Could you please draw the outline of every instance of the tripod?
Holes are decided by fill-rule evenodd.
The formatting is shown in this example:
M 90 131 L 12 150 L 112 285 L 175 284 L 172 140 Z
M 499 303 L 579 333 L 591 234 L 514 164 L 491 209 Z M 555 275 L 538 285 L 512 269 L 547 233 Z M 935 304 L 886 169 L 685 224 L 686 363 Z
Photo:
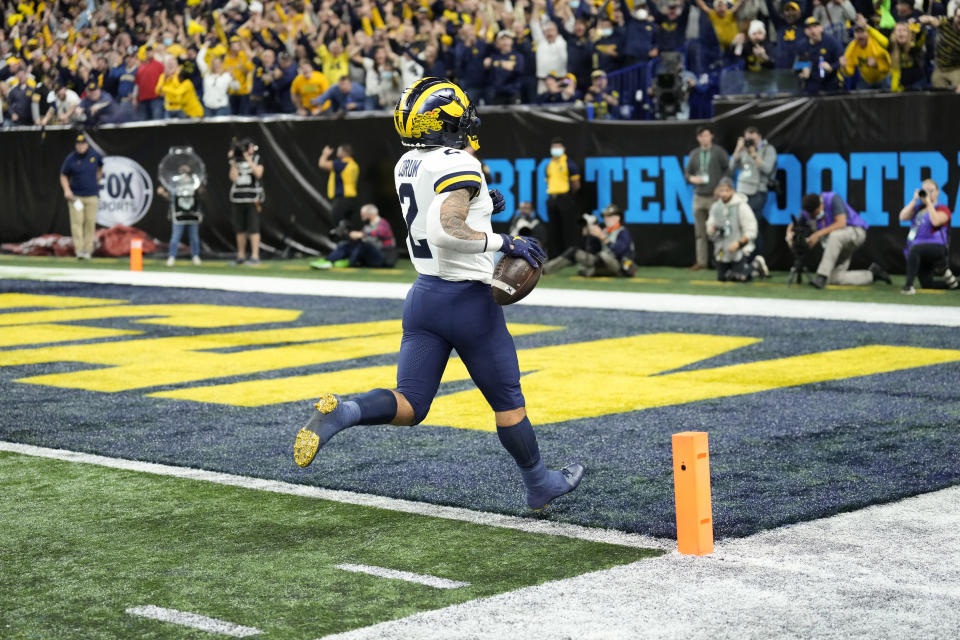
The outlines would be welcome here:
M 809 248 L 807 242 L 808 238 L 812 232 L 812 228 L 798 218 L 791 215 L 791 219 L 794 233 L 790 246 L 790 250 L 794 257 L 794 261 L 789 273 L 786 286 L 790 286 L 795 282 L 799 284 L 803 284 L 803 273 L 812 273 L 805 264 Z
M 788 287 L 795 283 L 799 284 L 803 284 L 803 273 L 810 273 L 809 268 L 805 266 L 802 257 L 798 257 L 794 262 L 790 270 L 787 281 L 787 285 Z

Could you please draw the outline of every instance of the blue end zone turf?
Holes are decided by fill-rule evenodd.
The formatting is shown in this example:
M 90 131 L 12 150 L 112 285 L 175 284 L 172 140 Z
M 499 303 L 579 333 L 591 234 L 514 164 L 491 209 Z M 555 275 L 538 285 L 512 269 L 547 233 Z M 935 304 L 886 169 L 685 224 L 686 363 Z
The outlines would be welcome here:
M 715 394 L 707 399 L 539 425 L 537 398 L 525 389 L 544 458 L 552 468 L 577 460 L 589 470 L 579 490 L 551 507 L 554 519 L 666 537 L 674 536 L 670 434 L 687 430 L 708 430 L 710 437 L 714 515 L 717 537 L 744 536 L 761 529 L 815 518 L 944 487 L 960 482 L 960 362 L 954 361 L 738 395 Z M 146 396 L 159 391 L 389 365 L 397 361 L 392 352 L 357 359 L 117 392 L 98 392 L 13 381 L 34 376 L 95 369 L 108 365 L 69 362 L 0 366 L 3 393 L 0 439 L 376 494 L 505 513 L 525 513 L 520 476 L 493 431 L 432 426 L 352 428 L 332 439 L 309 470 L 298 469 L 292 458 L 293 437 L 312 412 L 311 401 L 244 407 Z M 693 371 L 871 345 L 896 345 L 941 350 L 960 348 L 955 329 L 842 322 L 522 307 L 507 310 L 510 323 L 560 326 L 564 329 L 516 336 L 518 350 L 659 333 L 747 337 L 759 340 L 689 363 L 678 370 Z M 206 329 L 137 323 L 131 317 L 57 323 L 141 331 L 144 335 L 107 339 L 113 341 L 399 319 L 402 302 L 97 285 L 4 281 L 4 292 L 120 299 L 135 305 L 208 304 L 303 310 L 298 320 L 264 325 Z M 604 371 L 604 362 L 590 361 L 595 352 L 584 346 L 582 355 L 551 374 L 581 380 L 584 393 L 564 400 L 581 408 L 608 405 L 618 371 Z M 658 394 L 657 379 L 676 370 L 648 376 L 636 393 Z M 470 382 L 454 381 L 441 386 L 441 395 L 470 389 Z M 783 363 L 768 374 L 787 378 L 796 373 Z M 3 347 L 0 354 L 35 346 Z M 226 353 L 251 349 L 234 347 L 212 351 Z M 315 395 L 339 389 L 318 388 Z M 701 382 L 688 388 L 695 396 Z M 708 383 L 723 388 L 723 379 Z M 177 361 L 160 363 L 176 369 Z

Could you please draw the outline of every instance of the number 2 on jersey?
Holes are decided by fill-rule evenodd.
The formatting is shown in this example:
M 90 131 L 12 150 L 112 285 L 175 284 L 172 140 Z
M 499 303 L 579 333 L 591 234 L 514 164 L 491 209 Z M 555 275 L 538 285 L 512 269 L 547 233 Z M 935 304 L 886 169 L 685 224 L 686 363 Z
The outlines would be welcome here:
M 408 230 L 408 235 L 410 242 L 413 257 L 431 259 L 432 253 L 426 239 L 418 240 L 412 236 L 412 225 L 418 213 L 418 206 L 415 197 L 413 185 L 409 183 L 401 183 L 398 190 L 401 206 L 406 209 L 404 215 Z

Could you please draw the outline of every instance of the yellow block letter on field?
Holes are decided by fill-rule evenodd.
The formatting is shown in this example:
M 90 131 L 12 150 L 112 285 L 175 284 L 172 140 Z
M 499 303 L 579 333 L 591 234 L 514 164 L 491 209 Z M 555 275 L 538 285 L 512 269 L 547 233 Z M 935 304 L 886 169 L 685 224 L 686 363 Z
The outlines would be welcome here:
M 792 386 L 888 372 L 960 360 L 960 351 L 896 346 L 866 346 L 721 367 L 671 373 L 665 373 L 758 341 L 753 338 L 680 334 L 653 334 L 528 350 L 519 352 L 521 372 L 533 372 L 521 378 L 528 411 L 534 423 L 548 423 L 740 395 Z M 489 430 L 494 428 L 490 410 L 479 391 L 469 390 L 436 398 L 425 424 Z

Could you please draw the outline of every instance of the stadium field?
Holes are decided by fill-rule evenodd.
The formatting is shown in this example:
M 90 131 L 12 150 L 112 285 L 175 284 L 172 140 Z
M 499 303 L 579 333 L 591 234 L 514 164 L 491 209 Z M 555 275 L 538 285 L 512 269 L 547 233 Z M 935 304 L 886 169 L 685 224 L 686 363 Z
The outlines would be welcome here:
M 524 532 L 452 520 L 208 483 L 0 452 L 0 474 L 4 479 L 4 498 L 0 505 L 4 523 L 0 607 L 3 612 L 3 637 L 98 638 L 139 637 L 175 638 L 207 636 L 206 630 L 185 633 L 183 627 L 127 613 L 128 608 L 151 606 L 201 614 L 282 638 L 311 638 L 333 633 L 657 555 L 663 552 Z M 346 570 L 345 565 L 375 567 L 443 579 L 427 584 Z
M 950 517 L 929 516 L 923 532 L 884 511 L 912 504 L 923 514 L 955 501 L 960 475 L 959 315 L 945 307 L 879 304 L 703 296 L 699 312 L 687 298 L 620 292 L 589 309 L 569 290 L 566 303 L 517 305 L 506 312 L 519 352 L 527 405 L 549 465 L 579 460 L 588 470 L 582 486 L 538 518 L 524 511 L 519 476 L 496 440 L 490 413 L 457 359 L 452 360 L 427 420 L 420 427 L 362 427 L 342 433 L 303 471 L 292 462 L 292 437 L 311 412 L 311 400 L 327 390 L 348 394 L 391 384 L 399 342 L 400 284 L 360 287 L 352 297 L 321 295 L 292 279 L 214 287 L 201 277 L 186 286 L 134 286 L 110 272 L 75 271 L 55 281 L 0 279 L 0 384 L 3 388 L 0 465 L 3 469 L 0 623 L 2 637 L 211 637 L 186 622 L 273 637 L 443 637 L 444 619 L 457 637 L 479 637 L 510 624 L 534 603 L 565 621 L 532 626 L 527 637 L 632 637 L 658 615 L 642 603 L 670 608 L 669 593 L 682 599 L 684 574 L 701 576 L 704 589 L 688 584 L 691 602 L 722 595 L 724 581 L 772 594 L 789 582 L 816 591 L 815 581 L 796 581 L 798 563 L 813 566 L 840 553 L 822 540 L 832 535 L 851 552 L 843 562 L 802 571 L 821 579 L 847 571 L 875 537 L 869 523 L 886 518 L 886 544 L 903 539 L 923 550 L 932 531 L 949 531 Z M 669 435 L 683 430 L 709 431 L 717 554 L 709 559 L 662 555 L 675 536 Z M 606 628 L 586 595 L 564 606 L 562 593 L 589 593 L 592 584 L 620 614 L 639 606 L 635 617 Z M 737 613 L 706 608 L 707 619 L 681 619 L 642 636 L 673 636 Z M 930 602 L 940 607 L 960 599 L 954 570 L 946 570 Z M 757 636 L 793 635 L 756 607 Z M 928 628 L 906 614 L 863 629 Z M 443 588 L 407 581 L 410 575 L 470 584 Z M 355 564 L 404 573 L 387 577 L 340 568 Z M 939 546 L 947 558 L 960 554 L 955 532 Z M 195 468 L 246 481 L 210 482 Z M 82 461 L 52 449 L 104 456 Z M 386 502 L 344 499 L 331 489 Z M 887 596 L 905 608 L 904 593 L 892 588 Z M 750 637 L 732 627 L 714 637 Z M 185 473 L 154 472 L 153 462 Z M 805 593 L 810 607 L 824 595 Z M 855 599 L 856 585 L 837 602 Z M 496 618 L 495 602 L 511 613 Z

